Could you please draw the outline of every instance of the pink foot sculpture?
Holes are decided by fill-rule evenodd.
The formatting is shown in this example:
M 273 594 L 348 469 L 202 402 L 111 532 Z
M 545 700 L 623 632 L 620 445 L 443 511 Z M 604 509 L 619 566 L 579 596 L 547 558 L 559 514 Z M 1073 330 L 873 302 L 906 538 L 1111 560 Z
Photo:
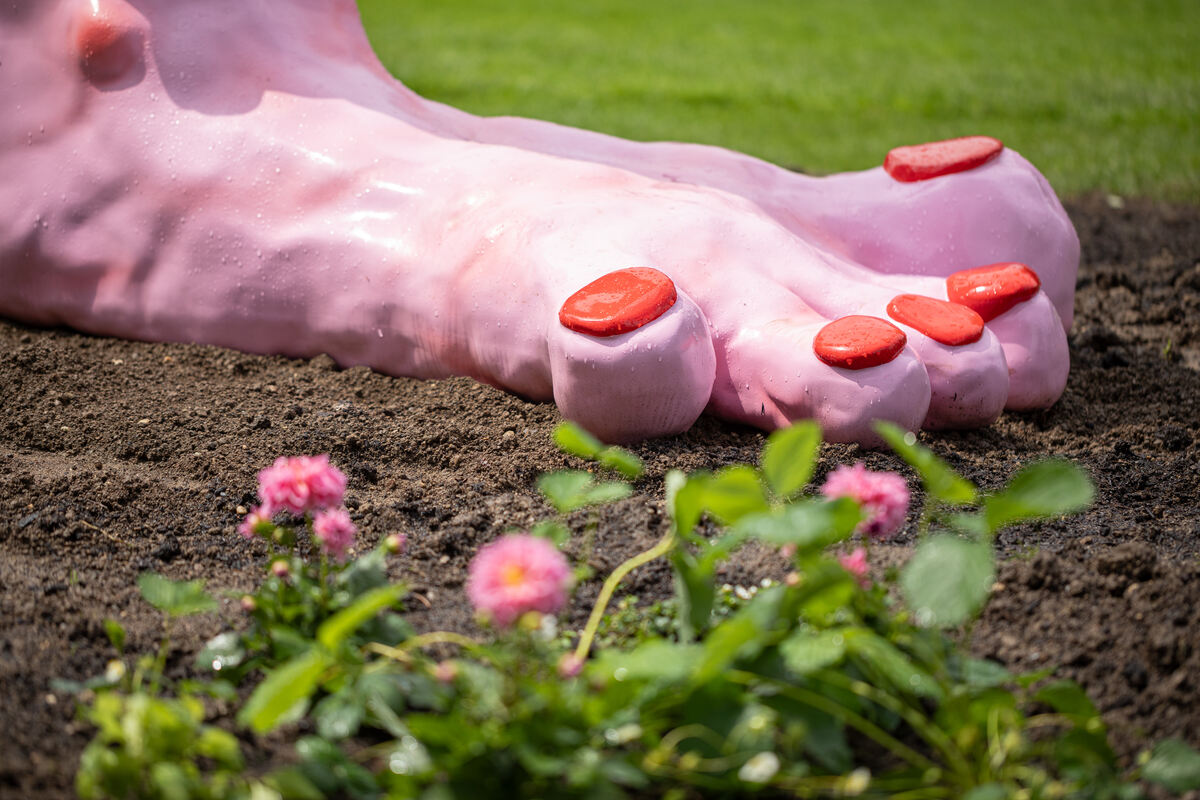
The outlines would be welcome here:
M 978 137 L 893 150 L 882 168 L 815 180 L 713 147 L 635 143 L 531 120 L 477 118 L 418 97 L 388 75 L 371 51 L 352 0 L 32 0 L 0 6 L 0 291 L 0 316 L 128 338 L 208 343 L 254 352 L 309 356 L 326 351 L 343 365 L 365 364 L 386 373 L 423 377 L 468 375 L 533 399 L 556 401 L 563 414 L 612 442 L 683 432 L 703 412 L 768 429 L 815 417 L 831 440 L 873 443 L 875 418 L 913 428 L 986 426 L 1005 409 L 1048 407 L 1064 390 L 1078 240 L 1053 191 L 1029 163 L 993 139 Z

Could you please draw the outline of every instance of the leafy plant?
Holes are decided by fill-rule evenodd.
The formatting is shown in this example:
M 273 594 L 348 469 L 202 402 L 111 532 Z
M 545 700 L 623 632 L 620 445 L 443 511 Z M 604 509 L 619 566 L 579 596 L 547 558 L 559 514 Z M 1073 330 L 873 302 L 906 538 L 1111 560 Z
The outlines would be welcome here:
M 216 636 L 199 657 L 221 677 L 211 687 L 261 671 L 264 676 L 236 717 L 258 734 L 304 718 L 310 734 L 296 741 L 299 762 L 249 784 L 228 778 L 238 762 L 204 726 L 194 700 L 153 697 L 158 734 L 170 750 L 139 750 L 124 718 L 151 706 L 115 695 L 90 713 L 105 737 L 80 770 L 81 784 L 100 797 L 182 776 L 202 791 L 271 792 L 283 797 L 506 797 L 749 796 L 765 791 L 802 797 L 999 798 L 1136 798 L 1138 777 L 1177 792 L 1200 786 L 1200 755 L 1179 741 L 1164 742 L 1130 775 L 1122 775 L 1097 710 L 1080 687 L 1044 672 L 1019 676 L 996 662 L 970 657 L 964 638 L 946 632 L 972 623 L 987 599 L 996 571 L 991 539 L 1003 525 L 1070 514 L 1090 501 L 1091 487 L 1084 473 L 1062 461 L 1030 465 L 998 491 L 982 492 L 904 431 L 881 425 L 880 432 L 919 475 L 927 490 L 916 551 L 895 579 L 872 582 L 865 569 L 870 533 L 883 512 L 900 521 L 908 495 L 901 484 L 882 511 L 871 497 L 836 496 L 829 477 L 819 493 L 809 489 L 821 443 L 817 426 L 803 423 L 769 437 L 760 465 L 664 476 L 670 525 L 660 542 L 618 566 L 603 583 L 583 629 L 559 633 L 555 619 L 569 572 L 554 546 L 569 538 L 568 515 L 626 496 L 643 471 L 639 460 L 567 424 L 554 437 L 565 450 L 621 477 L 599 482 L 590 471 L 566 471 L 544 477 L 538 487 L 561 516 L 534 529 L 543 539 L 509 535 L 512 544 L 472 563 L 471 582 L 490 569 L 490 605 L 515 610 L 476 638 L 445 630 L 416 634 L 393 611 L 406 590 L 385 580 L 386 544 L 348 564 L 304 556 L 302 534 L 263 527 L 266 540 L 283 547 L 258 593 L 243 600 L 254 621 L 247 633 Z M 718 567 L 751 540 L 781 549 L 793 563 L 786 580 L 744 589 L 717 585 Z M 627 596 L 608 609 L 625 576 L 659 558 L 672 566 L 676 596 L 642 609 Z M 169 614 L 207 607 L 201 588 L 143 578 L 143 592 Z M 855 466 L 852 477 L 862 485 L 891 485 Z M 837 552 L 860 533 L 865 540 L 850 558 Z M 477 604 L 485 587 L 468 582 Z M 123 633 L 109 628 L 115 646 L 123 646 Z

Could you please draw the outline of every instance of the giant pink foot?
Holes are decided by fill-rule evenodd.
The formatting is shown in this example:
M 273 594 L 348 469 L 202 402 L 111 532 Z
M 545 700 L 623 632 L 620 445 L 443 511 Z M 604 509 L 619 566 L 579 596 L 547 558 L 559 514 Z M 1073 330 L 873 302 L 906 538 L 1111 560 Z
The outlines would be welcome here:
M 0 16 L 8 83 L 0 83 L 0 99 L 16 113 L 0 121 L 0 314 L 135 338 L 210 342 L 258 352 L 330 353 L 343 364 L 364 363 L 391 373 L 424 376 L 468 374 L 533 398 L 556 400 L 564 412 L 611 440 L 624 440 L 683 431 L 706 406 L 723 417 L 766 427 L 815 416 L 832 439 L 869 441 L 875 417 L 909 425 L 986 423 L 1004 402 L 999 384 L 977 401 L 955 405 L 959 395 L 1003 371 L 1004 358 L 985 330 L 972 341 L 941 342 L 928 328 L 941 311 L 894 312 L 895 290 L 790 232 L 744 199 L 710 189 L 657 182 L 624 170 L 462 140 L 426 123 L 419 101 L 364 55 L 356 11 L 346 4 L 275 4 L 101 0 L 49 0 Z M 873 315 L 829 322 L 857 309 Z M 930 405 L 931 377 L 941 399 Z

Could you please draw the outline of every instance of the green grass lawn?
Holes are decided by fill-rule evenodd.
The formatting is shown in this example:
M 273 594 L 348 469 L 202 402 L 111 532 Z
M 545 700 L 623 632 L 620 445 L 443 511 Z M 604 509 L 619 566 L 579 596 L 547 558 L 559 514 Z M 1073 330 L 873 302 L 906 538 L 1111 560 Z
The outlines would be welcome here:
M 813 173 L 870 168 L 893 146 L 974 133 L 994 135 L 1032 159 L 1064 196 L 1094 190 L 1200 202 L 1200 1 L 1042 0 L 1035 2 L 792 0 L 528 0 L 504 3 L 485 0 L 359 0 L 374 45 L 388 68 L 420 94 L 484 115 L 512 114 L 547 119 L 642 140 L 667 139 L 719 144 Z

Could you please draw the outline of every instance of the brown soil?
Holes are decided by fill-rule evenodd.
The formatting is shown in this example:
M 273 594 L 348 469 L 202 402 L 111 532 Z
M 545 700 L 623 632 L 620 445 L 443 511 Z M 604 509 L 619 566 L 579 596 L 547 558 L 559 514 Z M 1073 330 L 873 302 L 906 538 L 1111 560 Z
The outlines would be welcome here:
M 350 477 L 349 505 L 368 542 L 396 530 L 408 534 L 411 555 L 396 567 L 420 592 L 411 616 L 421 628 L 472 626 L 462 590 L 465 565 L 476 548 L 508 528 L 527 526 L 549 512 L 532 488 L 537 474 L 570 463 L 549 444 L 558 413 L 463 379 L 435 382 L 385 377 L 363 369 L 337 370 L 326 356 L 309 361 L 256 357 L 207 347 L 127 342 L 0 323 L 0 767 L 0 797 L 66 796 L 87 732 L 73 720 L 73 699 L 50 689 L 53 677 L 80 679 L 99 673 L 112 655 L 101 624 L 111 616 L 128 627 L 132 651 L 151 650 L 161 632 L 159 617 L 140 601 L 134 578 L 151 569 L 237 593 L 260 577 L 264 550 L 234 534 L 238 505 L 252 505 L 256 471 L 278 455 L 328 452 Z M 1200 747 L 1200 262 L 1200 209 L 1128 200 L 1122 209 L 1098 195 L 1069 205 L 1085 247 L 1071 345 L 1073 372 L 1064 398 L 1048 412 L 1009 414 L 985 431 L 925 435 L 924 440 L 982 487 L 995 487 L 1022 464 L 1051 454 L 1071 458 L 1090 472 L 1098 488 L 1095 506 L 1077 517 L 1010 529 L 999 540 L 1009 560 L 975 637 L 975 649 L 1020 670 L 1061 664 L 1061 674 L 1080 680 L 1102 708 L 1123 758 L 1165 736 L 1181 736 Z M 686 435 L 635 447 L 650 468 L 636 495 L 602 512 L 594 564 L 602 573 L 658 537 L 663 527 L 661 476 L 670 468 L 696 469 L 754 460 L 764 435 L 705 419 Z M 225 621 L 212 617 L 188 621 L 174 643 L 172 658 L 178 670 Z M 724 579 L 736 585 L 779 573 L 779 556 L 750 550 L 736 558 Z M 901 468 L 892 455 L 826 444 L 820 471 L 861 458 L 874 468 Z M 633 575 L 628 589 L 646 599 L 669 592 L 667 568 L 652 564 Z M 582 587 L 572 613 L 582 615 L 597 588 Z M 237 621 L 236 601 L 223 601 L 224 620 Z

